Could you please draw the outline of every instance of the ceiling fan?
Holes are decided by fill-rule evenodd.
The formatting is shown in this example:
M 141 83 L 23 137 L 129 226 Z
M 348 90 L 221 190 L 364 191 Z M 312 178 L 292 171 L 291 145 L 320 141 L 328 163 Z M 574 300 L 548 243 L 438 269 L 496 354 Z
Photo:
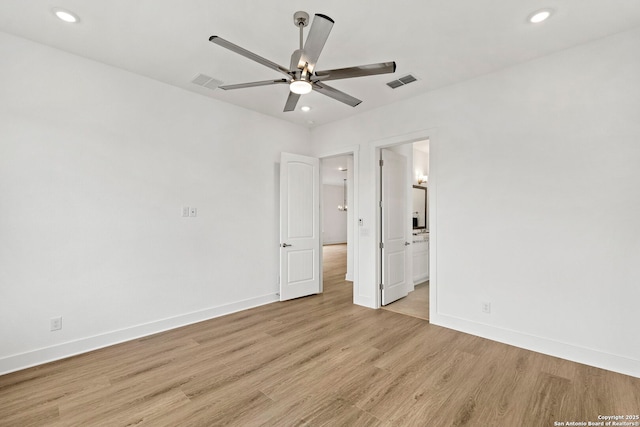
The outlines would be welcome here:
M 287 76 L 286 78 L 246 83 L 219 86 L 220 89 L 227 90 L 270 85 L 285 84 L 289 85 L 290 90 L 283 112 L 293 111 L 301 95 L 314 91 L 354 107 L 361 103 L 362 101 L 330 86 L 325 83 L 327 81 L 395 72 L 396 66 L 395 62 L 388 62 L 337 69 L 320 71 L 314 69 L 334 23 L 332 19 L 322 14 L 316 14 L 308 34 L 306 41 L 303 46 L 303 28 L 307 26 L 309 21 L 309 15 L 305 12 L 299 11 L 294 14 L 294 24 L 299 28 L 300 36 L 300 48 L 293 52 L 289 68 L 277 64 L 215 35 L 208 40 Z

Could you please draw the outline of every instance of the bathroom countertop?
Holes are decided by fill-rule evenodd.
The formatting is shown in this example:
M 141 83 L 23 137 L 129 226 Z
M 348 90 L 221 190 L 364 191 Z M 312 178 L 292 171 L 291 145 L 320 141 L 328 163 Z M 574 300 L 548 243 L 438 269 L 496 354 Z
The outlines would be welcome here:
M 429 233 L 427 232 L 425 233 L 421 233 L 415 234 L 411 237 L 413 237 L 413 243 L 420 243 L 425 242 L 429 240 Z

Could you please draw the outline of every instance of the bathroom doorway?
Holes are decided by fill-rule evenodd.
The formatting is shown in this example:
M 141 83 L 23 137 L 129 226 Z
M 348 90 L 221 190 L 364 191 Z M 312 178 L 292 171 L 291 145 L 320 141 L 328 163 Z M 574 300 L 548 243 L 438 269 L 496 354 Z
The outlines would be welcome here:
M 407 296 L 380 307 L 386 310 L 419 318 L 429 321 L 429 240 L 428 199 L 429 151 L 429 139 L 403 144 L 394 147 L 396 152 L 403 153 L 407 158 L 409 172 L 406 185 L 408 189 L 407 211 L 406 215 L 411 218 L 408 235 L 409 261 L 410 265 L 406 287 Z

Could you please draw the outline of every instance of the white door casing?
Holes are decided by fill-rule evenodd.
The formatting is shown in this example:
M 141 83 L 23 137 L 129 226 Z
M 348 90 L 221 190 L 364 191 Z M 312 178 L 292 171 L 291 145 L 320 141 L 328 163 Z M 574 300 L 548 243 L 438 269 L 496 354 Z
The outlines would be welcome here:
M 407 286 L 409 266 L 408 252 L 407 225 L 408 220 L 406 211 L 408 190 L 406 181 L 407 161 L 406 157 L 386 149 L 381 149 L 381 228 L 382 246 L 381 250 L 382 258 L 382 283 L 381 302 L 383 306 L 407 295 Z
M 280 301 L 321 293 L 320 262 L 320 223 L 319 219 L 320 207 L 319 159 L 288 153 L 281 153 L 280 176 Z

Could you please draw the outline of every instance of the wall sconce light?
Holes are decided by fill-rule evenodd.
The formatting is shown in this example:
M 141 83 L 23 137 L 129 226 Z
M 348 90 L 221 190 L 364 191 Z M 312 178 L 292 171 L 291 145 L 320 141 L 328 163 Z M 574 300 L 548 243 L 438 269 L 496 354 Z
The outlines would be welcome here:
M 424 175 L 423 175 L 418 178 L 418 184 L 421 185 L 424 183 L 426 184 L 428 181 L 428 176 Z

